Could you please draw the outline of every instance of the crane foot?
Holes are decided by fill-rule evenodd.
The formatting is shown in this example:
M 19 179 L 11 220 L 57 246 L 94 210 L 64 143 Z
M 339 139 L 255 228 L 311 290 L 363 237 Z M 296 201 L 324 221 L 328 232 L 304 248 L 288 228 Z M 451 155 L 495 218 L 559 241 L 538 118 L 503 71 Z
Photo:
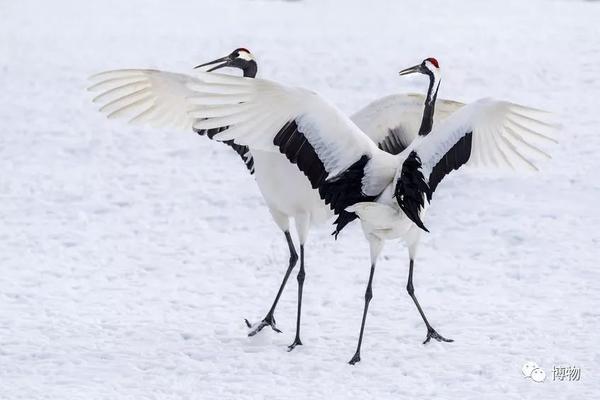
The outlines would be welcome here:
M 255 335 L 263 329 L 264 327 L 269 326 L 277 333 L 283 332 L 277 328 L 275 320 L 272 315 L 269 315 L 263 319 L 260 323 L 256 324 L 251 324 L 246 318 L 245 321 L 246 325 L 250 330 L 247 336 L 251 337 Z
M 357 351 L 352 358 L 348 363 L 351 365 L 355 365 L 356 363 L 361 361 L 360 355 L 361 354 Z
M 428 328 L 427 336 L 425 341 L 422 343 L 424 344 L 428 343 L 431 339 L 434 339 L 440 342 L 452 342 L 455 340 L 445 338 L 438 333 L 432 328 Z
M 299 337 L 296 337 L 293 343 L 292 344 L 288 346 L 288 352 L 292 351 L 295 347 L 299 345 L 303 345 Z

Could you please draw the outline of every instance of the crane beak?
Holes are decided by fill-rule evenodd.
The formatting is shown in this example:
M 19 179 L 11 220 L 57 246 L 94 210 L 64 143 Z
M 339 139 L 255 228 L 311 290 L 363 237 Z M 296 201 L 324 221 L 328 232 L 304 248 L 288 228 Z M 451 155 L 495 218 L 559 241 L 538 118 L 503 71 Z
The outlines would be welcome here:
M 399 73 L 399 75 L 404 76 L 402 75 L 407 75 L 415 73 L 420 73 L 422 72 L 422 68 L 420 64 L 401 70 Z
M 220 63 L 222 63 L 207 70 L 207 72 L 209 72 L 225 67 L 229 66 L 232 60 L 230 56 L 226 56 L 206 63 L 195 66 L 194 69 L 195 69 L 215 64 Z

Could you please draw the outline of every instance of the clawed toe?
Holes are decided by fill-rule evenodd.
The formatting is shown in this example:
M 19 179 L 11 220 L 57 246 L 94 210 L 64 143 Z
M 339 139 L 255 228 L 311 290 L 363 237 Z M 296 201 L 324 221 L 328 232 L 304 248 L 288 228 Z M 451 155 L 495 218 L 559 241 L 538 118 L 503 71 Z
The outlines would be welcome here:
M 292 344 L 288 346 L 288 352 L 292 351 L 295 347 L 299 345 L 303 345 L 299 337 L 296 337 L 293 343 Z
M 254 325 L 250 323 L 247 319 L 245 319 L 245 323 L 246 325 L 250 330 L 248 334 L 249 338 L 255 335 L 263 329 L 264 327 L 269 326 L 277 333 L 283 332 L 276 327 L 275 319 L 271 316 L 272 317 L 267 317 L 264 319 L 259 323 Z
M 431 339 L 434 339 L 440 342 L 452 342 L 455 340 L 445 338 L 438 333 L 433 328 L 429 328 L 427 334 L 426 340 L 422 343 L 424 344 L 428 343 Z
M 361 361 L 360 355 L 357 351 L 352 358 L 348 363 L 351 365 L 355 365 L 356 363 Z

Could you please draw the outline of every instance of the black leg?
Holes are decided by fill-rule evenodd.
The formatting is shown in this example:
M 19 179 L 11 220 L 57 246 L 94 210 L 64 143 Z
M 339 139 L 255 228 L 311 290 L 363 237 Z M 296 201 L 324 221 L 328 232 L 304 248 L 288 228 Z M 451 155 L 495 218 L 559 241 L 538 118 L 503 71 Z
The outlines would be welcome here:
M 372 293 L 372 284 L 374 273 L 375 268 L 375 264 L 372 264 L 371 267 L 369 279 L 367 287 L 365 294 L 365 301 L 363 314 L 361 326 L 357 348 L 355 354 L 349 362 L 349 364 L 353 365 L 360 361 L 360 353 L 362 342 L 368 307 L 371 300 L 373 296 Z
M 298 286 L 298 296 L 297 313 L 296 336 L 293 343 L 288 347 L 288 351 L 292 350 L 298 345 L 302 345 L 300 338 L 301 312 L 302 303 L 303 287 L 304 282 L 305 278 L 304 259 L 304 245 L 300 245 L 300 269 L 297 276 Z
M 428 330 L 426 340 L 422 343 L 424 344 L 428 343 L 432 338 L 438 341 L 453 342 L 453 339 L 447 339 L 442 336 L 436 332 L 434 328 L 431 326 L 426 317 L 414 293 L 414 288 L 412 280 L 413 278 L 413 274 L 414 260 L 410 258 L 409 274 L 407 286 L 407 290 L 410 296 L 414 302 Z
M 296 251 L 289 231 L 285 231 L 285 237 L 289 247 L 290 256 L 288 268 L 287 269 L 275 299 L 270 309 L 263 320 L 255 327 L 253 328 L 251 323 L 247 319 L 245 320 L 247 327 L 252 329 L 247 336 L 254 336 L 266 326 L 270 326 L 274 330 L 279 333 L 281 332 L 276 326 L 274 315 L 275 310 L 284 288 L 290 275 L 298 260 L 298 256 Z

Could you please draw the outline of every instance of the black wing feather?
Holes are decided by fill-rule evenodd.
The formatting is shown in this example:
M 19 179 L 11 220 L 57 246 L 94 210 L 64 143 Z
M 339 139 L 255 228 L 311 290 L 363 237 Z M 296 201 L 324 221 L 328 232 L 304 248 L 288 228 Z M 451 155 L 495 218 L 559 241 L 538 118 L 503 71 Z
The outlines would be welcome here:
M 388 130 L 388 134 L 378 145 L 379 148 L 384 151 L 391 154 L 396 155 L 400 153 L 406 149 L 408 145 L 407 143 L 403 143 L 400 138 L 403 137 L 401 128 L 397 127 Z
M 472 132 L 468 132 L 455 143 L 432 169 L 428 179 L 426 181 L 422 171 L 422 164 L 417 152 L 412 151 L 404 162 L 402 168 L 401 174 L 396 184 L 395 194 L 397 202 L 404 213 L 418 226 L 423 230 L 428 231 L 425 227 L 420 217 L 420 213 L 424 206 L 425 197 L 429 201 L 431 201 L 433 193 L 444 177 L 454 170 L 458 170 L 463 165 L 469 161 L 472 147 Z
M 222 142 L 233 150 L 239 155 L 249 171 L 252 175 L 254 172 L 254 161 L 248 146 L 236 144 L 233 140 L 229 140 Z M 202 136 L 206 136 L 212 140 L 215 135 L 223 131 L 229 127 L 222 127 L 218 128 L 203 130 L 195 130 L 195 132 Z
M 421 160 L 416 152 L 412 151 L 404 162 L 402 168 L 400 176 L 397 181 L 395 191 L 396 200 L 404 213 L 418 226 L 428 232 L 420 218 L 420 213 L 424 206 L 425 197 L 429 192 L 429 187 L 421 170 L 422 165 Z
M 374 200 L 376 196 L 368 196 L 362 193 L 362 180 L 364 176 L 364 169 L 370 157 L 363 155 L 360 159 L 340 174 L 328 180 L 329 175 L 314 148 L 299 129 L 296 122 L 292 120 L 284 125 L 276 135 L 273 142 L 279 149 L 282 154 L 286 155 L 289 161 L 296 164 L 309 180 L 313 189 L 318 189 L 320 196 L 331 208 L 338 217 L 334 223 L 336 228 L 333 234 L 337 237 L 340 231 L 349 223 L 357 218 L 357 214 L 344 211 L 347 207 L 358 202 Z
M 468 132 L 467 134 L 460 138 L 458 142 L 451 148 L 433 168 L 428 181 L 430 190 L 428 193 L 428 200 L 431 200 L 433 193 L 443 178 L 448 174 L 454 170 L 458 170 L 463 165 L 469 161 L 472 147 L 472 132 Z

